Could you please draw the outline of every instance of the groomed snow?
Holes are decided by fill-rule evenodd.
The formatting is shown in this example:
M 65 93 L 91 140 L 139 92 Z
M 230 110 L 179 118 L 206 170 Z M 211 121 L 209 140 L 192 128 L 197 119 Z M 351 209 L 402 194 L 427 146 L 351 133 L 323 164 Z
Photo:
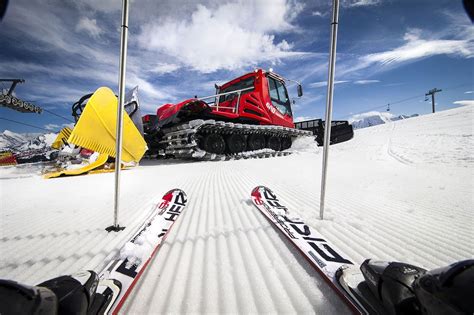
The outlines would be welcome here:
M 401 260 L 429 268 L 446 265 L 454 261 L 474 257 L 472 241 L 474 237 L 474 171 L 473 106 L 468 106 L 358 130 L 352 141 L 331 146 L 325 216 L 323 222 L 319 218 L 319 199 L 322 150 L 307 142 L 300 144 L 303 152 L 276 158 L 209 162 L 142 161 L 141 166 L 122 172 L 120 224 L 127 228 L 118 234 L 107 234 L 104 229 L 113 222 L 113 173 L 45 180 L 36 174 L 30 175 L 22 168 L 4 168 L 0 170 L 1 199 L 0 224 L 0 277 L 31 284 L 82 269 L 101 269 L 108 258 L 119 254 L 120 247 L 149 214 L 153 202 L 171 188 L 178 187 L 186 191 L 190 202 L 125 305 L 123 313 L 325 313 L 336 314 L 349 312 L 307 263 L 252 205 L 249 196 L 254 185 L 267 185 L 279 195 L 282 202 L 358 263 L 369 257 L 385 260 Z

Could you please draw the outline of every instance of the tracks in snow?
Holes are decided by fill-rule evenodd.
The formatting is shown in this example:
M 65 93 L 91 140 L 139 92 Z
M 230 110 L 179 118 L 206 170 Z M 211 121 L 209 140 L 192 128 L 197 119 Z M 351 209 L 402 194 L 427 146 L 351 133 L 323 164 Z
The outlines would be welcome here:
M 190 199 L 187 211 L 166 241 L 154 260 L 130 301 L 125 307 L 125 312 L 188 313 L 271 313 L 282 312 L 289 313 L 316 312 L 330 309 L 336 313 L 347 312 L 346 308 L 333 296 L 326 296 L 321 293 L 328 289 L 326 285 L 293 249 L 252 205 L 248 197 L 251 190 L 258 182 L 250 176 L 244 175 L 240 165 L 218 162 L 206 173 L 182 184 Z
M 466 158 L 473 152 L 472 123 L 473 109 L 465 108 L 466 114 L 451 117 L 452 113 L 398 122 L 391 138 L 385 125 L 358 131 L 353 140 L 332 147 L 326 203 L 325 219 L 322 223 L 318 218 L 321 154 L 299 152 L 287 157 L 221 162 L 169 163 L 154 165 L 150 162 L 123 174 L 121 223 L 128 228 L 120 234 L 108 235 L 102 230 L 112 222 L 112 175 L 104 174 L 44 181 L 34 177 L 2 180 L 2 205 L 0 237 L 0 252 L 4 253 L 0 270 L 0 276 L 31 284 L 56 276 L 86 268 L 99 269 L 106 257 L 117 253 L 121 245 L 149 213 L 149 201 L 173 187 L 184 188 L 189 198 L 189 205 L 163 245 L 125 307 L 127 313 L 284 313 L 340 313 L 347 311 L 308 265 L 251 204 L 248 194 L 255 185 L 266 185 L 275 190 L 285 203 L 326 238 L 359 263 L 366 257 L 400 260 L 432 268 L 474 256 L 472 246 L 474 217 L 472 211 L 472 161 Z M 429 119 L 435 119 L 442 127 L 430 127 Z M 409 166 L 390 154 L 414 162 Z M 28 200 L 17 193 L 20 189 L 29 193 Z M 457 128 L 449 127 L 450 119 L 455 119 Z M 421 153 L 414 151 L 414 142 Z

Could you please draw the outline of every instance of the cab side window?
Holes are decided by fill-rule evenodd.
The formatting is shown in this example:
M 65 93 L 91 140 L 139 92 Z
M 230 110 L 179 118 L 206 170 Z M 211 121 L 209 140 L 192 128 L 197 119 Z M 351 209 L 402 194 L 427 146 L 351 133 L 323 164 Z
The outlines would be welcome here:
M 287 92 L 286 88 L 282 82 L 271 77 L 267 77 L 269 84 L 269 91 L 272 102 L 275 107 L 284 115 L 292 115 L 289 98 Z
M 285 104 L 290 101 L 289 100 L 285 86 L 279 81 L 276 82 L 279 96 L 280 102 Z
M 275 101 L 279 101 L 278 91 L 277 88 L 275 80 L 271 78 L 269 78 L 269 87 L 270 95 L 271 99 Z

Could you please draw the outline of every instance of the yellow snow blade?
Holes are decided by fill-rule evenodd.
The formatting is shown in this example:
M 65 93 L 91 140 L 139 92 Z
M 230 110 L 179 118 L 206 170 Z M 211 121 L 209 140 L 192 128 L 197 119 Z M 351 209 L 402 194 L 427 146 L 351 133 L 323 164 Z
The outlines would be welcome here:
M 110 173 L 115 171 L 115 168 L 113 162 L 112 165 L 114 167 L 106 168 L 99 168 L 89 171 L 88 174 L 95 174 Z M 127 166 L 126 165 L 125 167 L 122 163 L 122 170 L 127 170 L 131 168 Z
M 79 175 L 82 174 L 86 173 L 99 167 L 105 164 L 107 161 L 109 157 L 107 154 L 100 154 L 95 161 L 81 168 L 69 170 L 65 170 L 49 173 L 44 175 L 44 179 L 55 178 L 61 176 Z
M 67 140 L 71 134 L 72 130 L 68 127 L 64 127 L 60 132 L 53 143 L 52 143 L 51 147 L 58 150 L 66 143 L 67 143 Z
M 85 148 L 114 157 L 116 156 L 116 138 L 115 140 L 118 101 L 112 90 L 106 87 L 102 87 L 97 89 L 88 102 L 69 138 L 68 142 L 72 143 Z M 123 122 L 122 161 L 129 162 L 133 161 L 138 162 L 143 156 L 147 148 L 146 143 L 142 136 L 126 112 L 123 112 Z

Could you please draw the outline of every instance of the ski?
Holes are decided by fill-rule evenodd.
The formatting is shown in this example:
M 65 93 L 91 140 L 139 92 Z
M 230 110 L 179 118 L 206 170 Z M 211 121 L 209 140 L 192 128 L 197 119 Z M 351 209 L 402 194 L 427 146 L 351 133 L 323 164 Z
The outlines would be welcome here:
M 118 257 L 109 262 L 99 275 L 100 281 L 97 289 L 103 291 L 108 290 L 113 295 L 112 300 L 104 312 L 106 314 L 117 314 L 140 277 L 166 237 L 174 224 L 184 209 L 187 203 L 187 197 L 184 191 L 177 189 L 173 189 L 165 194 L 160 202 L 154 206 L 152 214 L 140 228 L 122 248 Z M 115 284 L 110 287 L 110 283 Z
M 299 218 L 292 216 L 288 208 L 283 205 L 275 193 L 265 186 L 257 186 L 252 191 L 251 196 L 253 203 L 278 230 L 284 234 L 287 238 L 300 252 L 331 287 L 335 292 L 350 308 L 355 314 L 368 314 L 371 312 L 363 304 L 341 286 L 338 281 L 336 274 L 340 268 L 355 264 L 350 260 L 338 249 L 327 241 L 314 229 L 307 225 Z

